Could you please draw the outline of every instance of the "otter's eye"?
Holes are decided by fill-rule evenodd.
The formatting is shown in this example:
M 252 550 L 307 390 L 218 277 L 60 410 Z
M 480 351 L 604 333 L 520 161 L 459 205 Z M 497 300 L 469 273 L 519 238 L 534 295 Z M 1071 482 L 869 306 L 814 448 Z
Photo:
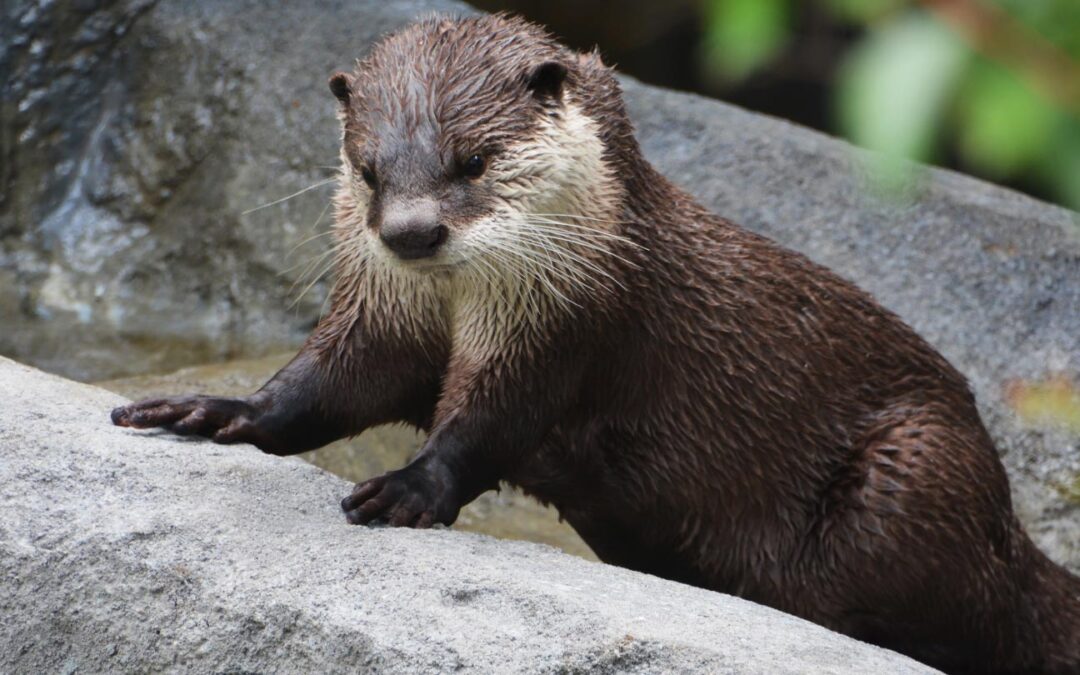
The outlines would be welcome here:
M 361 169 L 361 177 L 368 186 L 370 188 L 374 189 L 376 186 L 376 177 L 372 169 L 369 166 L 365 165 Z
M 462 166 L 462 171 L 463 175 L 469 178 L 478 178 L 483 174 L 486 168 L 486 163 L 484 158 L 479 154 L 474 154 L 466 160 Z

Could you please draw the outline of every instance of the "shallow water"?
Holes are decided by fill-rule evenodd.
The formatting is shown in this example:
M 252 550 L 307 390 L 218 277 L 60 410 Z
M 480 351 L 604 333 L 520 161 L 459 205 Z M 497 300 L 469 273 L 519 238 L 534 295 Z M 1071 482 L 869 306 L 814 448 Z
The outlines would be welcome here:
M 533 541 L 551 545 L 575 555 L 594 560 L 595 556 L 569 525 L 560 522 L 554 509 L 543 506 L 516 490 L 504 488 L 501 492 L 485 494 L 463 509 L 454 527 L 502 538 Z M 145 375 L 102 381 L 99 385 L 133 399 L 164 395 L 203 393 L 226 395 L 242 395 L 254 391 L 291 358 L 292 352 L 258 359 L 238 360 L 187 368 L 163 375 Z M 397 426 L 385 426 L 370 430 L 354 439 L 339 441 L 317 450 L 301 454 L 301 458 L 354 482 L 403 466 L 420 446 L 424 436 L 410 429 Z

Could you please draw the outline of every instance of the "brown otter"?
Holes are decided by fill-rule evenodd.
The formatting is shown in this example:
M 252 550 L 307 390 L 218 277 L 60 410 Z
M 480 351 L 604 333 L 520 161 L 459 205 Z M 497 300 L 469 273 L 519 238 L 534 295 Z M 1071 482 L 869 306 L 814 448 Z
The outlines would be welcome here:
M 952 671 L 1080 671 L 1080 581 L 1039 553 L 1014 518 L 1006 476 L 963 377 L 903 322 L 853 285 L 807 259 L 710 213 L 653 169 L 641 155 L 613 73 L 596 56 L 570 53 L 539 28 L 506 15 L 460 20 L 430 19 L 384 39 L 355 69 L 330 78 L 343 125 L 342 176 L 337 199 L 337 278 L 331 308 L 295 359 L 254 395 L 237 399 L 199 396 L 145 401 L 112 411 L 115 424 L 203 435 L 221 443 L 250 442 L 274 454 L 294 454 L 382 423 L 403 421 L 431 432 L 416 459 L 404 468 L 362 483 L 342 502 L 349 522 L 421 527 L 454 521 L 461 506 L 505 480 L 555 507 L 604 561 L 748 598 Z

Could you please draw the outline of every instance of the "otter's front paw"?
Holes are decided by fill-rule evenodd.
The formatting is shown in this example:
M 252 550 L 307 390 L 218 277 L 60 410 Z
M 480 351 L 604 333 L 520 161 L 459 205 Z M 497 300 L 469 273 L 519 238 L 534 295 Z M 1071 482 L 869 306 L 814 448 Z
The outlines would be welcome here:
M 454 496 L 449 473 L 440 467 L 418 462 L 397 471 L 393 471 L 357 484 L 351 494 L 342 501 L 341 505 L 349 522 L 355 524 L 365 524 L 378 520 L 383 520 L 392 526 L 405 526 L 419 528 L 426 528 L 437 522 L 449 525 L 455 521 L 460 509 Z
M 112 422 L 119 426 L 138 428 L 161 427 L 181 435 L 197 435 L 207 437 L 218 443 L 251 442 L 265 449 L 274 445 L 260 431 L 253 422 L 259 414 L 253 406 L 243 399 L 202 396 L 182 396 L 169 398 L 144 400 L 114 409 L 111 414 Z

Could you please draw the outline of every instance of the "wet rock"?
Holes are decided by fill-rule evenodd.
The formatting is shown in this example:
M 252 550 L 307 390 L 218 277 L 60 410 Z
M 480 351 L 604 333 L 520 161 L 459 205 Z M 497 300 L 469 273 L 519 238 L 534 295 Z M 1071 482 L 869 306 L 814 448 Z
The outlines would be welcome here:
M 343 523 L 336 501 L 350 485 L 305 462 L 267 456 L 250 446 L 230 447 L 113 427 L 101 412 L 124 401 L 113 393 L 44 374 L 0 357 L 0 669 L 4 672 L 139 672 L 169 670 L 208 672 L 445 672 L 460 669 L 488 672 L 932 673 L 908 659 L 750 602 L 566 555 L 548 547 L 447 530 L 420 531 L 354 527 Z

